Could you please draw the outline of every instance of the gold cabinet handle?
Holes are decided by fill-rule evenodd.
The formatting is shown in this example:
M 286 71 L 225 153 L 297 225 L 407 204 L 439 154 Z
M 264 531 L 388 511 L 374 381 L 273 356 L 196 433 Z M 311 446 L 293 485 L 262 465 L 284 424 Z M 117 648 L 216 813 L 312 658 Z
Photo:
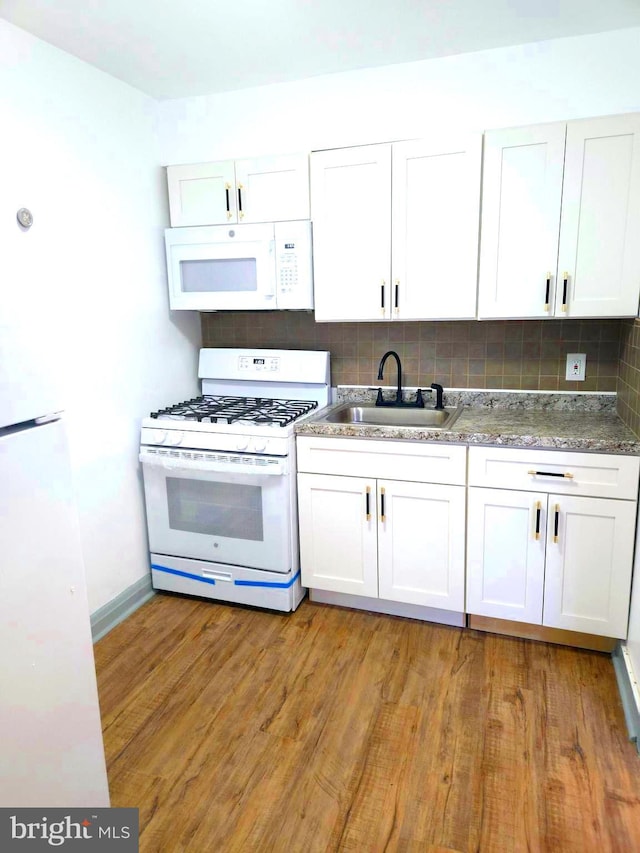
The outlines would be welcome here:
M 550 308 L 550 290 L 552 274 L 551 272 L 547 272 L 546 279 L 545 299 L 544 310 L 546 312 L 548 312 Z
M 386 521 L 385 508 L 385 491 L 384 487 L 380 487 L 380 521 L 384 522 Z
M 237 184 L 238 208 L 238 216 L 241 221 L 245 215 L 243 210 L 242 193 L 244 187 L 241 183 Z
M 540 540 L 540 532 L 541 510 L 541 502 L 537 501 L 535 505 L 536 515 L 536 519 L 534 535 L 535 540 Z
M 384 316 L 385 314 L 385 296 L 386 280 L 382 278 L 381 283 L 381 315 Z
M 370 506 L 370 499 L 371 489 L 368 485 L 366 488 L 366 495 L 365 499 L 366 507 L 366 521 L 370 521 L 371 517 Z
M 568 287 L 569 273 L 565 271 L 563 274 L 563 295 L 561 309 L 562 313 L 567 311 Z
M 399 288 L 400 284 L 399 279 L 394 279 L 394 313 L 397 315 L 399 312 Z
M 573 479 L 575 474 L 569 472 L 559 473 L 558 472 L 540 471 L 530 469 L 527 473 L 532 476 L 547 476 L 560 478 Z
M 230 207 L 230 192 L 232 188 L 230 183 L 226 182 L 225 185 L 226 207 L 226 212 L 227 220 L 230 220 L 232 217 L 232 213 Z
M 559 525 L 560 505 L 556 504 L 554 508 L 554 527 L 553 542 L 558 544 L 559 540 Z

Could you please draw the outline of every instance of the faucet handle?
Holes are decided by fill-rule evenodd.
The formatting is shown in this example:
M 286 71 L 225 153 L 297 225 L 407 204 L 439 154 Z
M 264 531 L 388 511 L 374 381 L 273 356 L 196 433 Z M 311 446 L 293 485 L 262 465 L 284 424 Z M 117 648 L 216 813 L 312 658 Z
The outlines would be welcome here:
M 418 388 L 417 390 L 415 402 L 415 406 L 420 408 L 424 408 L 424 402 L 422 389 Z
M 384 401 L 381 387 L 378 387 L 375 405 L 380 406 L 384 404 Z

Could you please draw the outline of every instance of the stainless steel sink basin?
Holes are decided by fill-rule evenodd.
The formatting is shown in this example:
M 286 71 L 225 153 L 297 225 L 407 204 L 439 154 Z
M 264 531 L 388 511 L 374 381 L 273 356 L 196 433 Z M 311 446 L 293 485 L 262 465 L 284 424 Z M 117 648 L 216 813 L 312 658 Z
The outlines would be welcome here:
M 427 407 L 422 409 L 416 408 L 377 407 L 373 404 L 363 404 L 359 405 L 345 404 L 325 416 L 324 420 L 328 423 L 351 424 L 359 424 L 376 426 L 413 427 L 432 429 L 448 429 L 460 415 L 462 407 L 451 407 L 440 410 Z

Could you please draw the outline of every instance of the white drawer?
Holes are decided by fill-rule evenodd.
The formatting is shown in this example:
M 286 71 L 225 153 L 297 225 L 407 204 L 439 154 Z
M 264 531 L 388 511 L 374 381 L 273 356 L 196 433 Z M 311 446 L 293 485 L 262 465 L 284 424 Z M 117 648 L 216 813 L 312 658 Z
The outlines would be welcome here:
M 469 452 L 469 485 L 508 489 L 633 500 L 637 500 L 640 458 L 631 456 L 554 451 L 483 447 L 470 447 Z
M 466 481 L 466 460 L 467 448 L 463 446 L 414 441 L 372 440 L 345 438 L 298 436 L 297 441 L 297 468 L 299 472 L 391 479 L 405 481 L 464 485 Z

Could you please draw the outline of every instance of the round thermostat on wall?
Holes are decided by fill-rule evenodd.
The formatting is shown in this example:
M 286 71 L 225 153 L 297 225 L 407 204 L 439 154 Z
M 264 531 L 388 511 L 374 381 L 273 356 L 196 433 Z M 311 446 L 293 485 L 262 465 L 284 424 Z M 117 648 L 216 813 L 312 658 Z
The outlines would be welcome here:
M 26 208 L 20 208 L 17 212 L 17 221 L 22 227 L 26 229 L 30 228 L 33 223 L 33 216 L 30 210 Z

